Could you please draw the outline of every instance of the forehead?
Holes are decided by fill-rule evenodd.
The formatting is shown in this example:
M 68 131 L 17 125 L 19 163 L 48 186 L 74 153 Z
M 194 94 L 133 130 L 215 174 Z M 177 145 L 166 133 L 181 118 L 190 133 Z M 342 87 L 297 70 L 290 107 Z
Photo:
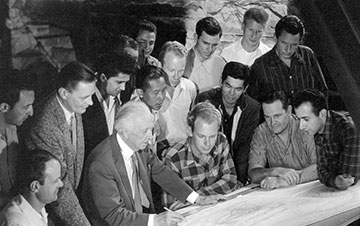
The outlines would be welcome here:
M 163 90 L 166 86 L 166 85 L 165 81 L 163 77 L 160 77 L 160 78 L 149 81 L 149 86 L 146 91 L 146 92 L 149 91 L 159 91 Z
M 194 132 L 204 135 L 210 135 L 217 134 L 219 127 L 218 122 L 214 120 L 210 122 L 208 122 L 203 119 L 199 117 L 199 118 L 196 119 L 194 125 Z
M 245 28 L 252 29 L 260 30 L 264 29 L 265 26 L 262 24 L 257 22 L 253 19 L 249 19 L 245 21 Z
M 140 39 L 154 40 L 156 37 L 155 32 L 151 32 L 147 30 L 139 30 L 137 38 Z
M 283 110 L 283 105 L 280 100 L 277 100 L 272 103 L 266 104 L 268 103 L 263 103 L 262 106 L 263 110 L 265 115 L 270 116 L 272 115 L 286 112 L 284 108 Z
M 313 112 L 313 107 L 311 103 L 309 102 L 304 102 L 295 109 L 296 114 L 300 117 L 305 117 L 314 116 L 315 114 Z
M 174 53 L 173 51 L 168 51 L 170 52 L 165 53 L 164 58 L 164 66 L 169 67 L 174 67 L 178 66 L 185 67 L 185 56 L 181 56 Z
M 35 94 L 33 90 L 21 90 L 19 94 L 19 99 L 18 103 L 23 104 L 29 104 L 33 103 L 35 96 Z
M 277 39 L 279 41 L 281 41 L 289 43 L 299 43 L 300 41 L 300 33 L 295 35 L 289 33 L 284 30 L 283 30 L 280 35 Z
M 45 163 L 45 168 L 44 175 L 49 176 L 51 178 L 56 178 L 60 176 L 61 167 L 59 162 L 53 158 Z
M 244 80 L 236 79 L 230 76 L 226 76 L 228 77 L 224 80 L 224 83 L 226 83 L 230 85 L 231 87 L 236 88 L 244 88 Z
M 85 82 L 81 81 L 75 86 L 76 87 L 69 92 L 74 95 L 84 96 L 91 95 L 95 92 L 96 82 L 97 81 L 91 82 Z
M 121 82 L 125 82 L 129 80 L 130 79 L 130 75 L 129 74 L 121 73 L 121 72 L 116 76 L 111 77 L 107 80 L 111 80 Z
M 220 34 L 219 34 L 212 36 L 208 34 L 204 31 L 202 31 L 201 36 L 199 38 L 201 41 L 206 42 L 212 44 L 217 44 L 220 40 Z

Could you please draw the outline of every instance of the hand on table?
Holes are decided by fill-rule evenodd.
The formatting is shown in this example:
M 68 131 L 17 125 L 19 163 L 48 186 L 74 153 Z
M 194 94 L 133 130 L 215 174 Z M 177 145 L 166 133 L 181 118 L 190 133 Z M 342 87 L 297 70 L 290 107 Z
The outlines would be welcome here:
M 224 195 L 218 194 L 219 195 L 215 195 L 205 196 L 201 195 L 196 199 L 195 204 L 200 205 L 207 205 L 217 203 L 219 201 L 223 201 L 227 199 Z
M 290 185 L 284 178 L 280 177 L 266 177 L 261 181 L 260 186 L 265 189 L 273 189 L 281 187 L 285 187 Z
M 342 175 L 338 175 L 335 179 L 335 184 L 337 188 L 341 190 L 345 190 L 349 187 L 355 182 L 355 178 L 350 175 L 346 174 L 340 174 Z
M 164 211 L 166 212 L 163 212 L 154 216 L 154 226 L 160 226 L 177 225 L 177 223 L 179 223 L 185 220 L 184 216 L 181 215 L 181 214 L 174 212 Z
M 296 170 L 288 168 L 286 168 L 278 167 L 274 169 L 274 174 L 278 176 L 279 177 L 283 178 L 289 185 L 295 185 L 299 183 L 300 181 L 300 177 L 301 171 Z

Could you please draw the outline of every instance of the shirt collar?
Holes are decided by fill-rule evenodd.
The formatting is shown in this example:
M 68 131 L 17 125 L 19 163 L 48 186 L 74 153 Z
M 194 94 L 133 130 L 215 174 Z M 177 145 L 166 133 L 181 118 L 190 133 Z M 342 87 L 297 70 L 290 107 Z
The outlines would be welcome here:
M 27 214 L 31 214 L 31 218 L 38 218 L 46 223 L 47 223 L 47 214 L 44 207 L 42 208 L 40 213 L 37 212 L 30 204 L 22 195 L 19 195 L 20 197 L 21 202 L 20 203 L 21 209 L 25 212 L 27 212 Z
M 272 61 L 271 59 L 270 63 L 275 65 L 276 67 L 277 65 L 280 61 L 281 63 L 283 62 L 277 54 L 276 51 L 276 45 L 277 47 L 276 43 L 273 48 L 269 51 L 271 51 L 273 56 L 272 57 Z M 300 50 L 301 46 L 298 46 L 297 50 L 293 55 L 291 58 L 291 61 L 296 61 L 300 63 L 301 64 L 305 63 L 305 62 L 302 55 L 300 54 Z
M 70 111 L 66 108 L 65 108 L 60 100 L 58 95 L 56 95 L 57 100 L 59 103 L 65 115 L 66 122 L 69 124 L 70 124 L 71 118 L 70 120 L 71 116 L 75 115 L 73 114 L 75 113 Z
M 96 87 L 95 94 L 98 99 L 100 103 L 108 107 L 109 108 L 111 108 L 115 103 L 115 98 L 118 98 L 119 100 L 119 96 L 111 96 L 110 94 L 109 101 L 109 106 L 107 106 L 106 102 L 102 95 L 101 94 L 100 90 Z
M 125 142 L 121 137 L 119 134 L 116 134 L 117 141 L 121 149 L 122 155 L 123 155 L 125 159 L 131 159 L 132 155 L 134 154 L 134 150 L 131 149 Z

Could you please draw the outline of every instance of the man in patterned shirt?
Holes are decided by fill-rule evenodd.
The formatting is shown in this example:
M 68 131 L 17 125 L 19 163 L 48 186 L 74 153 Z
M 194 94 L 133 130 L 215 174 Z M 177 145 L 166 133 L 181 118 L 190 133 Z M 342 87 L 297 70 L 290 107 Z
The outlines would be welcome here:
M 301 131 L 299 127 L 300 121 L 292 115 L 292 108 L 284 92 L 280 91 L 276 91 L 267 94 L 262 101 L 262 105 L 264 116 L 266 121 L 259 126 L 255 131 L 250 147 L 249 166 L 249 176 L 252 183 L 260 183 L 261 187 L 268 189 L 272 189 L 276 188 L 289 186 L 317 179 L 316 166 L 316 150 L 313 137 L 305 132 Z
M 293 15 L 287 15 L 280 19 L 275 27 L 276 45 L 268 52 L 255 61 L 251 68 L 251 73 L 253 81 L 250 85 L 248 91 L 249 95 L 257 99 L 261 98 L 261 94 L 273 91 L 283 90 L 292 102 L 295 94 L 306 88 L 315 88 L 327 94 L 328 89 L 323 75 L 313 51 L 308 47 L 301 45 L 299 45 L 305 33 L 305 29 L 301 20 L 297 17 Z
M 342 190 L 346 189 L 350 186 L 355 184 L 360 177 L 360 135 L 353 122 L 350 116 L 347 112 L 341 113 L 329 110 L 327 104 L 325 96 L 317 90 L 311 89 L 306 89 L 298 94 L 294 100 L 294 104 L 296 115 L 301 118 L 300 128 L 314 136 L 318 155 L 318 172 L 320 181 L 327 186 L 337 188 Z
M 218 131 L 221 123 L 221 114 L 211 103 L 203 102 L 196 105 L 190 113 L 187 120 L 188 124 L 191 128 L 191 136 L 184 142 L 175 144 L 174 146 L 163 153 L 165 163 L 190 185 L 194 190 L 200 194 L 209 195 L 213 195 L 224 194 L 232 191 L 237 188 L 237 179 L 234 164 L 229 151 L 229 147 L 226 136 Z M 175 202 L 171 207 L 175 207 L 179 203 Z

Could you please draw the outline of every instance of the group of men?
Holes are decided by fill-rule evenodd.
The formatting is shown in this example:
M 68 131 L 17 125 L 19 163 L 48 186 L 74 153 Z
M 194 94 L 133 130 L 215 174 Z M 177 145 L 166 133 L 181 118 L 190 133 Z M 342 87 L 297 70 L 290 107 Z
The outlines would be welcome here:
M 300 44 L 305 32 L 303 23 L 296 16 L 288 15 L 280 19 L 275 28 L 276 43 L 272 50 L 260 41 L 268 19 L 266 11 L 260 8 L 251 8 L 245 13 L 242 26 L 243 37 L 217 55 L 215 51 L 222 35 L 222 28 L 214 17 L 205 17 L 196 23 L 195 44 L 188 52 L 178 41 L 168 41 L 162 47 L 158 59 L 150 55 L 155 45 L 157 30 L 154 24 L 145 20 L 140 21 L 134 39 L 123 35 L 100 54 L 94 65 L 94 71 L 82 63 L 72 62 L 63 67 L 57 76 L 56 90 L 33 111 L 34 90 L 22 75 L 13 70 L 6 72 L 0 86 L 0 225 L 47 225 L 49 212 L 49 224 L 60 225 L 174 225 L 183 220 L 182 216 L 170 211 L 158 212 L 154 189 L 154 182 L 162 188 L 161 205 L 174 209 L 190 204 L 207 205 L 226 199 L 225 194 L 249 183 L 258 183 L 265 189 L 284 187 L 318 179 L 327 186 L 343 190 L 354 184 L 360 177 L 360 135 L 349 115 L 330 110 L 327 105 L 327 87 L 319 65 L 311 49 Z M 20 143 L 16 129 L 32 114 L 35 115 L 23 138 L 24 148 Z

